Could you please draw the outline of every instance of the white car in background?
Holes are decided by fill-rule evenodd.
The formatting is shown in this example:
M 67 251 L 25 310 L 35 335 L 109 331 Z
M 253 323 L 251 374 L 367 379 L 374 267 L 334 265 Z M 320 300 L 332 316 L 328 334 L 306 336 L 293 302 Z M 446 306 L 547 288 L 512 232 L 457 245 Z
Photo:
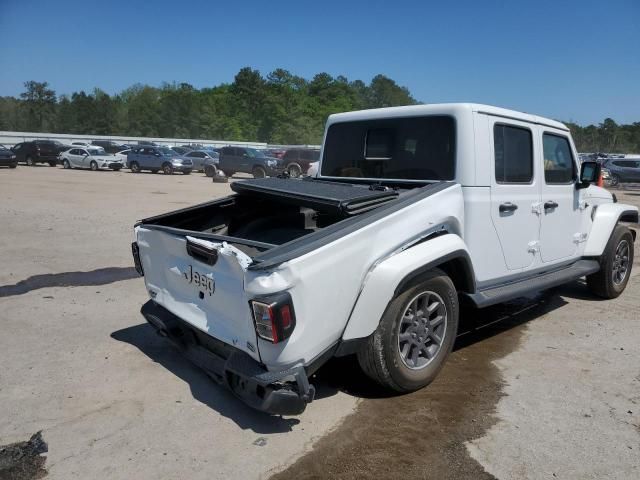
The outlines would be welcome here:
M 306 175 L 313 177 L 314 177 L 318 174 L 319 160 L 318 162 L 314 162 L 309 164 L 309 167 L 307 171 Z
M 121 160 L 117 159 L 114 155 L 109 154 L 101 147 L 93 147 L 79 148 L 72 148 L 60 154 L 59 159 L 65 169 L 76 168 L 87 168 L 95 171 L 101 169 L 109 169 L 117 171 L 124 167 L 125 163 Z
M 126 150 L 122 150 L 114 154 L 115 158 L 122 161 L 124 166 L 125 165 L 126 165 L 127 158 L 127 154 L 132 150 L 130 149 L 124 149 Z

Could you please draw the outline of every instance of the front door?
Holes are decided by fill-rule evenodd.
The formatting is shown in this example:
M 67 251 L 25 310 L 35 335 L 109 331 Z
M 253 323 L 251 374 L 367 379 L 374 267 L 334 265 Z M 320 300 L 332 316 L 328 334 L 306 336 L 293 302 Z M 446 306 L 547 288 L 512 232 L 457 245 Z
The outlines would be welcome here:
M 532 267 L 539 247 L 539 229 L 540 221 L 537 210 L 540 200 L 540 188 L 536 173 L 536 150 L 534 140 L 535 127 L 525 122 L 489 117 L 491 130 L 493 134 L 493 153 L 491 189 L 491 215 L 493 226 L 497 232 L 507 270 L 522 270 Z
M 542 195 L 541 226 L 540 240 L 541 258 L 544 263 L 559 261 L 570 258 L 577 254 L 579 243 L 586 241 L 586 232 L 581 232 L 582 223 L 582 217 L 586 212 L 586 205 L 580 203 L 580 199 L 582 190 L 576 189 L 576 184 L 578 168 L 575 155 L 566 132 L 550 130 L 545 128 L 542 132 L 541 140 L 542 144 L 544 177 L 541 188 Z

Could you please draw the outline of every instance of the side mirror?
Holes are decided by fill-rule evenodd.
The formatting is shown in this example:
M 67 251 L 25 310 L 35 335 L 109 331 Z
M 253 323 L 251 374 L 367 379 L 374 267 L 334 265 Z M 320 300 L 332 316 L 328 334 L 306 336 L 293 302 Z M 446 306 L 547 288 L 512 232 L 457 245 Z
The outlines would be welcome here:
M 585 188 L 592 184 L 597 183 L 600 177 L 601 169 L 600 164 L 594 161 L 584 161 L 581 165 L 579 182 L 576 184 L 576 188 Z

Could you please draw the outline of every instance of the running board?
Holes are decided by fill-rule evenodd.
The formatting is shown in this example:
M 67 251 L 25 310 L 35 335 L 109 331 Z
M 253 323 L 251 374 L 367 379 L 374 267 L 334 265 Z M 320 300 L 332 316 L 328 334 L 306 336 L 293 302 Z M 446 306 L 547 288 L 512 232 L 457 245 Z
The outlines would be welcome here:
M 477 307 L 485 307 L 527 295 L 529 293 L 546 289 L 566 283 L 596 272 L 601 268 L 597 260 L 580 260 L 568 266 L 549 272 L 541 273 L 535 276 L 519 281 L 482 290 L 467 296 L 473 301 Z

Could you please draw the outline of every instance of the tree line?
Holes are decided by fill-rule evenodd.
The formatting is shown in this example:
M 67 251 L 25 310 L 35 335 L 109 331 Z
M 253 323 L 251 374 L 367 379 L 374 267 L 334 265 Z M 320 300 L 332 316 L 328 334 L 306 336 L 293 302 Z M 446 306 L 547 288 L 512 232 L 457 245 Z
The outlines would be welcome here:
M 146 85 L 136 84 L 115 95 L 110 95 L 97 88 L 88 93 L 83 91 L 57 96 L 46 82 L 27 81 L 20 97 L 0 97 L 0 130 L 99 135 L 109 135 L 257 141 L 278 144 L 320 144 L 326 118 L 331 113 L 362 109 L 417 104 L 407 88 L 397 85 L 395 81 L 383 75 L 376 75 L 368 85 L 360 80 L 350 81 L 344 76 L 334 77 L 326 73 L 318 73 L 310 81 L 282 69 L 277 69 L 263 77 L 258 70 L 242 68 L 231 83 L 213 87 L 198 89 L 187 83 L 165 83 L 159 88 Z
M 264 76 L 257 70 L 245 67 L 238 72 L 232 83 L 198 89 L 187 83 L 166 83 L 159 87 L 136 84 L 113 96 L 97 88 L 90 92 L 81 91 L 58 96 L 47 82 L 28 81 L 19 97 L 0 97 L 0 130 L 79 134 L 257 141 L 275 144 L 320 144 L 326 118 L 331 113 L 371 108 L 418 104 L 406 87 L 400 86 L 392 79 L 381 74 L 376 76 L 367 84 L 359 79 L 351 81 L 343 76 L 334 77 L 326 73 L 316 74 L 310 81 L 283 69 L 277 69 Z M 567 121 L 579 152 L 640 153 L 640 122 L 620 126 L 610 117 L 599 124 L 583 126 Z

